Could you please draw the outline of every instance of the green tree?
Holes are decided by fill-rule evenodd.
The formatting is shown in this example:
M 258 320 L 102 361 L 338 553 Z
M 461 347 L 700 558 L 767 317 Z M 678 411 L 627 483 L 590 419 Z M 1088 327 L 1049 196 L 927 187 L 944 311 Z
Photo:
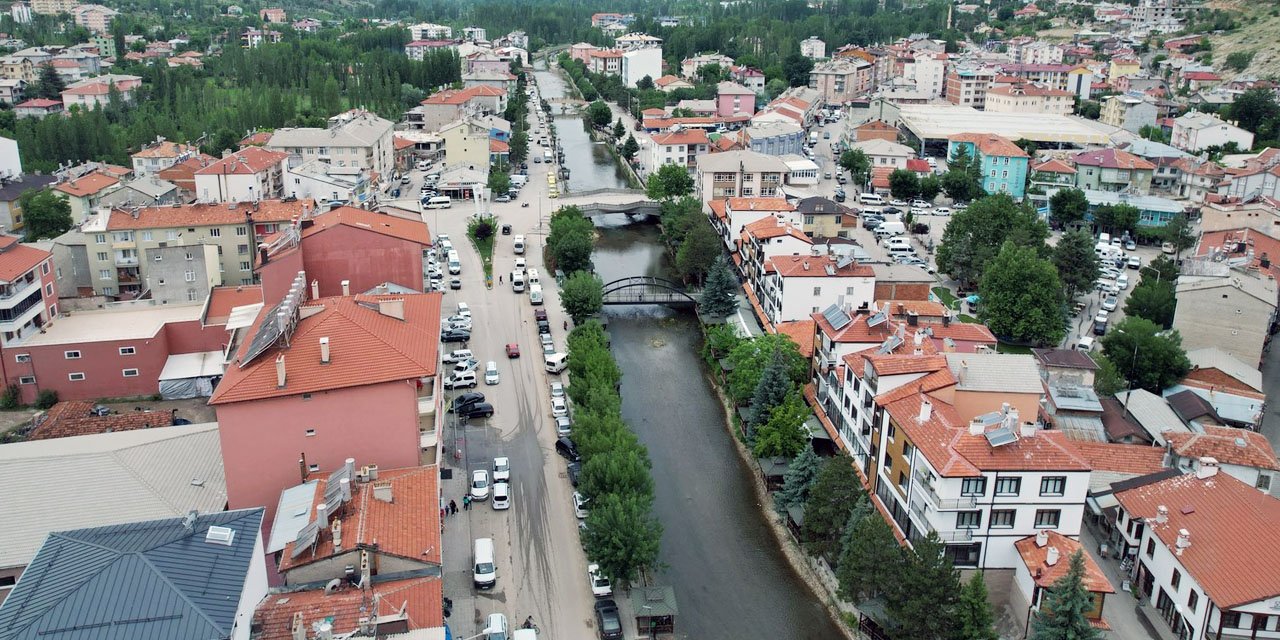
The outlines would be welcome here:
M 940 270 L 965 285 L 971 285 L 981 279 L 987 264 L 1000 250 L 1005 241 L 1010 241 L 1021 247 L 1033 248 L 1036 254 L 1048 253 L 1044 243 L 1049 234 L 1047 226 L 1032 210 L 1016 203 L 1006 194 L 998 194 L 980 199 L 964 210 L 955 213 L 945 229 L 937 254 L 937 263 Z
M 621 139 L 624 134 L 626 133 L 626 129 L 620 117 L 616 121 L 614 125 L 613 131 L 613 135 L 614 139 Z
M 659 201 L 677 199 L 692 193 L 694 186 L 693 180 L 684 167 L 674 164 L 665 164 L 648 177 L 646 193 L 649 199 Z
M 798 347 L 786 334 L 766 334 L 742 341 L 728 354 L 727 359 L 732 370 L 728 373 L 726 390 L 737 405 L 745 405 L 752 397 L 764 370 L 772 360 L 775 353 L 781 353 L 786 363 L 786 370 L 792 384 L 801 384 L 808 375 L 808 359 L 800 354 Z
M 527 159 L 528 149 L 528 135 L 526 131 L 521 130 L 516 132 L 512 135 L 509 147 L 509 156 L 512 163 L 519 163 L 523 162 Z
M 961 589 L 956 608 L 956 621 L 958 629 L 957 640 L 1000 640 L 994 626 L 994 614 L 988 599 L 988 592 L 981 572 L 975 572 Z
M 903 169 L 895 169 L 889 177 L 891 195 L 896 199 L 907 200 L 913 199 L 919 194 L 920 188 L 920 183 L 919 176 L 914 172 Z
M 1147 319 L 1164 329 L 1171 329 L 1176 309 L 1176 293 L 1174 283 L 1155 280 L 1144 276 L 1140 283 L 1134 289 L 1126 299 L 1124 310 L 1126 317 L 1139 317 Z
M 589 105 L 586 112 L 587 117 L 590 123 L 596 127 L 603 127 L 608 125 L 612 118 L 612 112 L 606 103 L 600 100 L 596 100 Z
M 806 550 L 813 555 L 833 559 L 841 552 L 840 545 L 841 532 L 857 502 L 864 494 L 852 461 L 848 456 L 840 455 L 825 459 L 805 504 L 805 513 L 801 534 Z
M 752 395 L 745 421 L 748 440 L 754 441 L 754 430 L 768 420 L 773 409 L 784 401 L 794 386 L 788 374 L 786 358 L 780 349 L 775 351 L 760 376 Z
M 797 51 L 792 51 L 782 60 L 783 72 L 787 81 L 791 87 L 797 87 L 806 86 L 808 82 L 808 76 L 814 65 L 812 60 L 803 56 Z
M 972 201 L 981 197 L 984 193 L 981 182 L 980 168 L 973 158 L 964 147 L 959 146 L 952 153 L 948 163 L 948 171 L 941 177 L 941 185 L 944 192 L 952 199 L 958 201 Z
M 1181 252 L 1194 246 L 1197 237 L 1186 214 L 1178 213 L 1163 227 L 1161 236 L 1164 241 L 1174 244 L 1175 256 L 1179 256 Z
M 895 538 L 891 528 L 875 509 L 852 514 L 848 538 L 842 549 L 836 573 L 841 597 L 855 603 L 879 596 L 886 591 L 889 584 L 899 578 L 905 560 L 904 551 Z
M 567 273 L 589 269 L 593 247 L 594 227 L 590 220 L 584 217 L 581 210 L 573 206 L 559 208 L 550 221 L 546 249 L 553 259 L 553 266 Z
M 1083 222 L 1088 211 L 1089 203 L 1083 191 L 1075 188 L 1060 189 L 1049 198 L 1050 215 L 1054 225 L 1063 229 Z
M 487 185 L 491 192 L 495 196 L 505 194 L 509 192 L 511 188 L 511 181 L 506 169 L 505 165 L 495 165 L 490 169 L 487 181 Z
M 561 301 L 565 310 L 572 318 L 575 324 L 581 323 L 602 309 L 602 299 L 603 283 L 599 277 L 586 271 L 575 271 L 566 279 L 561 292 Z
M 704 280 L 709 269 L 723 254 L 723 242 L 720 237 L 714 230 L 705 216 L 698 215 L 681 242 L 676 254 L 675 265 L 683 280 L 699 284 Z
M 1239 72 L 1244 71 L 1251 63 L 1255 55 L 1256 51 L 1237 51 L 1229 54 L 1225 59 L 1224 66 L 1229 69 Z
M 1064 234 L 1053 249 L 1052 259 L 1065 293 L 1066 302 L 1074 301 L 1079 294 L 1091 291 L 1100 273 L 1099 260 L 1094 250 L 1093 237 L 1083 230 L 1072 230 Z
M 1168 143 L 1171 136 L 1160 127 L 1151 125 L 1143 125 L 1138 132 L 1139 136 L 1145 139 L 1162 143 Z
M 1233 102 L 1228 111 L 1228 118 L 1237 121 L 1238 126 L 1256 134 L 1260 132 L 1263 125 L 1270 123 L 1280 117 L 1280 107 L 1273 92 L 1266 88 L 1255 88 L 1240 94 Z
M 628 134 L 621 150 L 621 154 L 625 160 L 632 161 L 635 157 L 639 150 L 639 145 L 631 134 Z
M 655 86 L 653 78 L 647 75 L 637 81 L 637 90 L 646 91 L 654 90 Z
M 860 187 L 865 186 L 869 180 L 872 166 L 871 160 L 862 149 L 850 149 L 843 152 L 839 159 L 839 164 L 844 170 L 848 171 L 854 184 Z
M 936 640 L 946 640 L 953 637 L 956 629 L 955 609 L 960 590 L 959 574 L 945 553 L 945 546 L 936 533 L 930 532 L 925 538 L 913 541 L 913 547 L 905 553 L 906 560 L 899 579 L 893 582 L 886 595 L 886 614 L 890 617 L 893 637 Z
M 821 464 L 820 460 L 812 446 L 806 446 L 791 460 L 783 477 L 783 486 L 774 496 L 775 507 L 780 513 L 793 506 L 806 504 L 810 490 L 817 477 Z
M 919 180 L 919 197 L 927 202 L 933 202 L 938 195 L 942 192 L 942 185 L 939 177 L 931 174 L 924 177 Z
M 1094 222 L 1103 230 L 1115 235 L 1126 233 L 1132 234 L 1136 229 L 1140 216 L 1140 212 L 1137 208 L 1127 204 L 1118 204 L 1114 205 L 1101 205 L 1095 208 L 1093 214 Z
M 721 254 L 708 270 L 702 294 L 699 303 L 699 312 L 703 317 L 721 318 L 736 312 L 738 308 L 738 300 L 737 296 L 738 282 L 728 264 L 728 260 Z
M 772 408 L 766 421 L 756 428 L 753 452 L 756 457 L 761 458 L 777 456 L 788 457 L 795 455 L 805 448 L 809 448 L 809 436 L 804 427 L 805 422 L 812 414 L 801 393 L 793 388 L 780 404 Z
M 1190 363 L 1181 345 L 1181 338 L 1177 331 L 1163 333 L 1160 325 L 1142 317 L 1128 317 L 1116 325 L 1114 329 L 1102 338 L 1103 353 L 1114 365 L 1117 371 L 1134 387 L 1157 393 L 1182 379 L 1190 369 Z
M 654 564 L 658 558 L 662 527 L 650 513 L 651 497 L 635 494 L 606 494 L 590 503 L 586 529 L 582 533 L 583 544 L 587 553 L 613 581 L 624 587 L 636 582 L 641 570 Z
M 1094 378 L 1094 390 L 1101 397 L 1106 398 L 1114 395 L 1125 388 L 1126 382 L 1113 363 L 1100 353 L 1091 356 L 1098 366 Z
M 70 202 L 59 193 L 47 188 L 39 190 L 28 190 L 19 197 L 19 204 L 23 213 L 26 240 L 30 241 L 56 237 L 71 229 L 73 225 Z
M 1101 633 L 1091 625 L 1086 615 L 1094 608 L 1093 597 L 1084 585 L 1085 567 L 1083 552 L 1078 550 L 1070 556 L 1067 573 L 1054 582 L 1045 595 L 1043 602 L 1032 623 L 1031 640 L 1101 640 Z
M 65 83 L 50 61 L 41 65 L 34 87 L 28 93 L 28 97 L 43 98 L 61 101 L 61 93 L 67 88 Z
M 981 302 L 979 317 L 996 335 L 1021 344 L 1047 345 L 1058 342 L 1065 333 L 1064 309 L 1065 303 L 1063 288 L 1056 269 L 1051 262 L 1040 258 L 1034 248 L 1017 246 L 1013 241 L 1006 241 L 995 258 L 987 265 L 979 287 Z
M 591 501 L 609 494 L 628 495 L 652 495 L 653 486 L 648 459 L 644 449 L 638 446 L 622 446 L 612 448 L 594 455 L 583 464 L 579 483 L 581 493 Z
M 1165 255 L 1159 255 L 1149 263 L 1140 269 L 1144 281 L 1149 278 L 1156 281 L 1163 282 L 1175 282 L 1179 273 L 1179 267 L 1175 262 Z

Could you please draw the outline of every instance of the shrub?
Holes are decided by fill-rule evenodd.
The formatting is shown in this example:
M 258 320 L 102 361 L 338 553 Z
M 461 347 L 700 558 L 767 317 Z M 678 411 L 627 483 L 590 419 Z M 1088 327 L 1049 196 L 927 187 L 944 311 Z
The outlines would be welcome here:
M 38 409 L 45 410 L 58 403 L 58 394 L 55 390 L 47 389 L 39 392 L 36 399 L 36 406 Z
M 18 408 L 19 404 L 20 392 L 18 385 L 9 385 L 0 396 L 0 410 L 12 410 Z

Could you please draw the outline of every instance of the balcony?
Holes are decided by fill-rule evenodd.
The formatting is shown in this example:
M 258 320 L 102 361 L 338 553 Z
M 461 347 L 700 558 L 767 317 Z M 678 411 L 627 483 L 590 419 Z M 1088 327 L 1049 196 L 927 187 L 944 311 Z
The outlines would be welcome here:
M 964 497 L 957 499 L 942 499 L 937 493 L 934 488 L 918 470 L 915 475 L 920 492 L 933 507 L 940 511 L 969 509 L 976 508 L 977 504 L 976 498 L 970 497 Z
M 134 239 L 125 240 L 113 239 L 111 246 L 112 250 L 132 249 L 136 248 L 136 243 Z
M 0 308 L 11 308 L 26 297 L 30 292 L 40 287 L 40 283 L 38 278 L 33 277 L 29 280 L 20 280 L 5 286 L 0 291 Z
M 136 256 L 128 257 L 126 256 L 116 255 L 114 261 L 116 266 L 121 267 L 135 267 L 139 266 L 139 258 Z
M 961 542 L 970 542 L 973 538 L 973 531 L 969 529 L 958 529 L 950 531 L 935 531 L 941 541 L 950 543 Z
M 0 319 L 0 332 L 12 332 L 17 333 L 25 326 L 39 316 L 44 308 L 44 304 L 27 303 L 24 299 L 24 303 L 0 315 L 9 319 Z M 29 298 L 38 302 L 40 298 L 38 294 Z

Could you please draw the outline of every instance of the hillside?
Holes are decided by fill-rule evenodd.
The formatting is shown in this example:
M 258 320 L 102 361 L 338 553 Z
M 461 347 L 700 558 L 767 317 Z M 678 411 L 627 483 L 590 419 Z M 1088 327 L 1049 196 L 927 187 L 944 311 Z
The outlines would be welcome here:
M 1212 8 L 1236 11 L 1242 13 L 1241 28 L 1231 33 L 1209 36 L 1213 49 L 1214 66 L 1230 78 L 1234 72 L 1223 68 L 1222 63 L 1230 53 L 1239 51 L 1254 52 L 1254 57 L 1250 65 L 1241 75 L 1280 79 L 1280 47 L 1275 46 L 1280 40 L 1280 11 L 1274 3 L 1242 0 L 1213 0 L 1205 5 Z

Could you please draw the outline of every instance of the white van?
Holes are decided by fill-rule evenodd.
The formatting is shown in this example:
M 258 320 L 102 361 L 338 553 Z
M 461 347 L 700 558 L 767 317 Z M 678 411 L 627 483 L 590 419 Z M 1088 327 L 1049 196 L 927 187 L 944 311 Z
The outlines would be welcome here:
M 416 169 L 419 171 L 427 171 L 430 167 L 430 162 L 423 160 L 419 160 L 416 164 Z
M 880 195 L 873 193 L 863 193 L 859 195 L 859 203 L 866 205 L 877 205 L 882 206 L 885 204 L 884 200 Z
M 544 356 L 544 367 L 547 372 L 557 374 L 563 371 L 567 366 L 567 354 L 559 353 L 554 353 Z
M 461 272 L 461 267 L 459 255 L 456 251 L 449 251 L 447 255 L 447 260 L 448 270 L 451 275 L 459 275 Z
M 516 255 L 523 255 L 525 250 L 525 237 L 522 235 L 517 235 L 513 237 L 513 250 Z
M 529 268 L 527 271 L 527 280 L 530 286 L 536 285 L 540 286 L 539 273 L 536 268 Z
M 896 236 L 905 234 L 905 226 L 902 222 L 886 220 L 878 225 L 875 230 L 875 235 L 880 238 Z
M 496 582 L 496 570 L 494 544 L 492 538 L 482 538 L 474 540 L 473 555 L 474 560 L 473 567 L 473 581 L 476 588 L 483 590 L 492 589 Z
M 543 304 L 543 292 L 540 285 L 530 285 L 529 290 L 531 304 L 535 306 Z
M 914 254 L 914 250 L 908 245 L 891 245 L 888 249 L 889 257 L 896 258 L 902 256 Z
M 446 196 L 438 196 L 430 198 L 427 202 L 426 207 L 428 209 L 446 209 L 451 208 L 451 198 Z
M 886 248 L 890 250 L 900 247 L 911 249 L 910 241 L 904 236 L 893 236 L 886 243 Z
M 526 185 L 529 177 L 525 174 L 515 174 L 510 176 L 510 182 L 512 186 L 516 188 L 520 188 Z
M 521 293 L 525 291 L 525 280 L 522 272 L 518 270 L 513 270 L 510 275 L 513 292 L 517 293 Z
M 465 371 L 457 371 L 455 370 L 451 376 L 442 383 L 443 388 L 451 390 L 465 387 L 474 389 L 477 385 L 477 378 L 475 370 Z

